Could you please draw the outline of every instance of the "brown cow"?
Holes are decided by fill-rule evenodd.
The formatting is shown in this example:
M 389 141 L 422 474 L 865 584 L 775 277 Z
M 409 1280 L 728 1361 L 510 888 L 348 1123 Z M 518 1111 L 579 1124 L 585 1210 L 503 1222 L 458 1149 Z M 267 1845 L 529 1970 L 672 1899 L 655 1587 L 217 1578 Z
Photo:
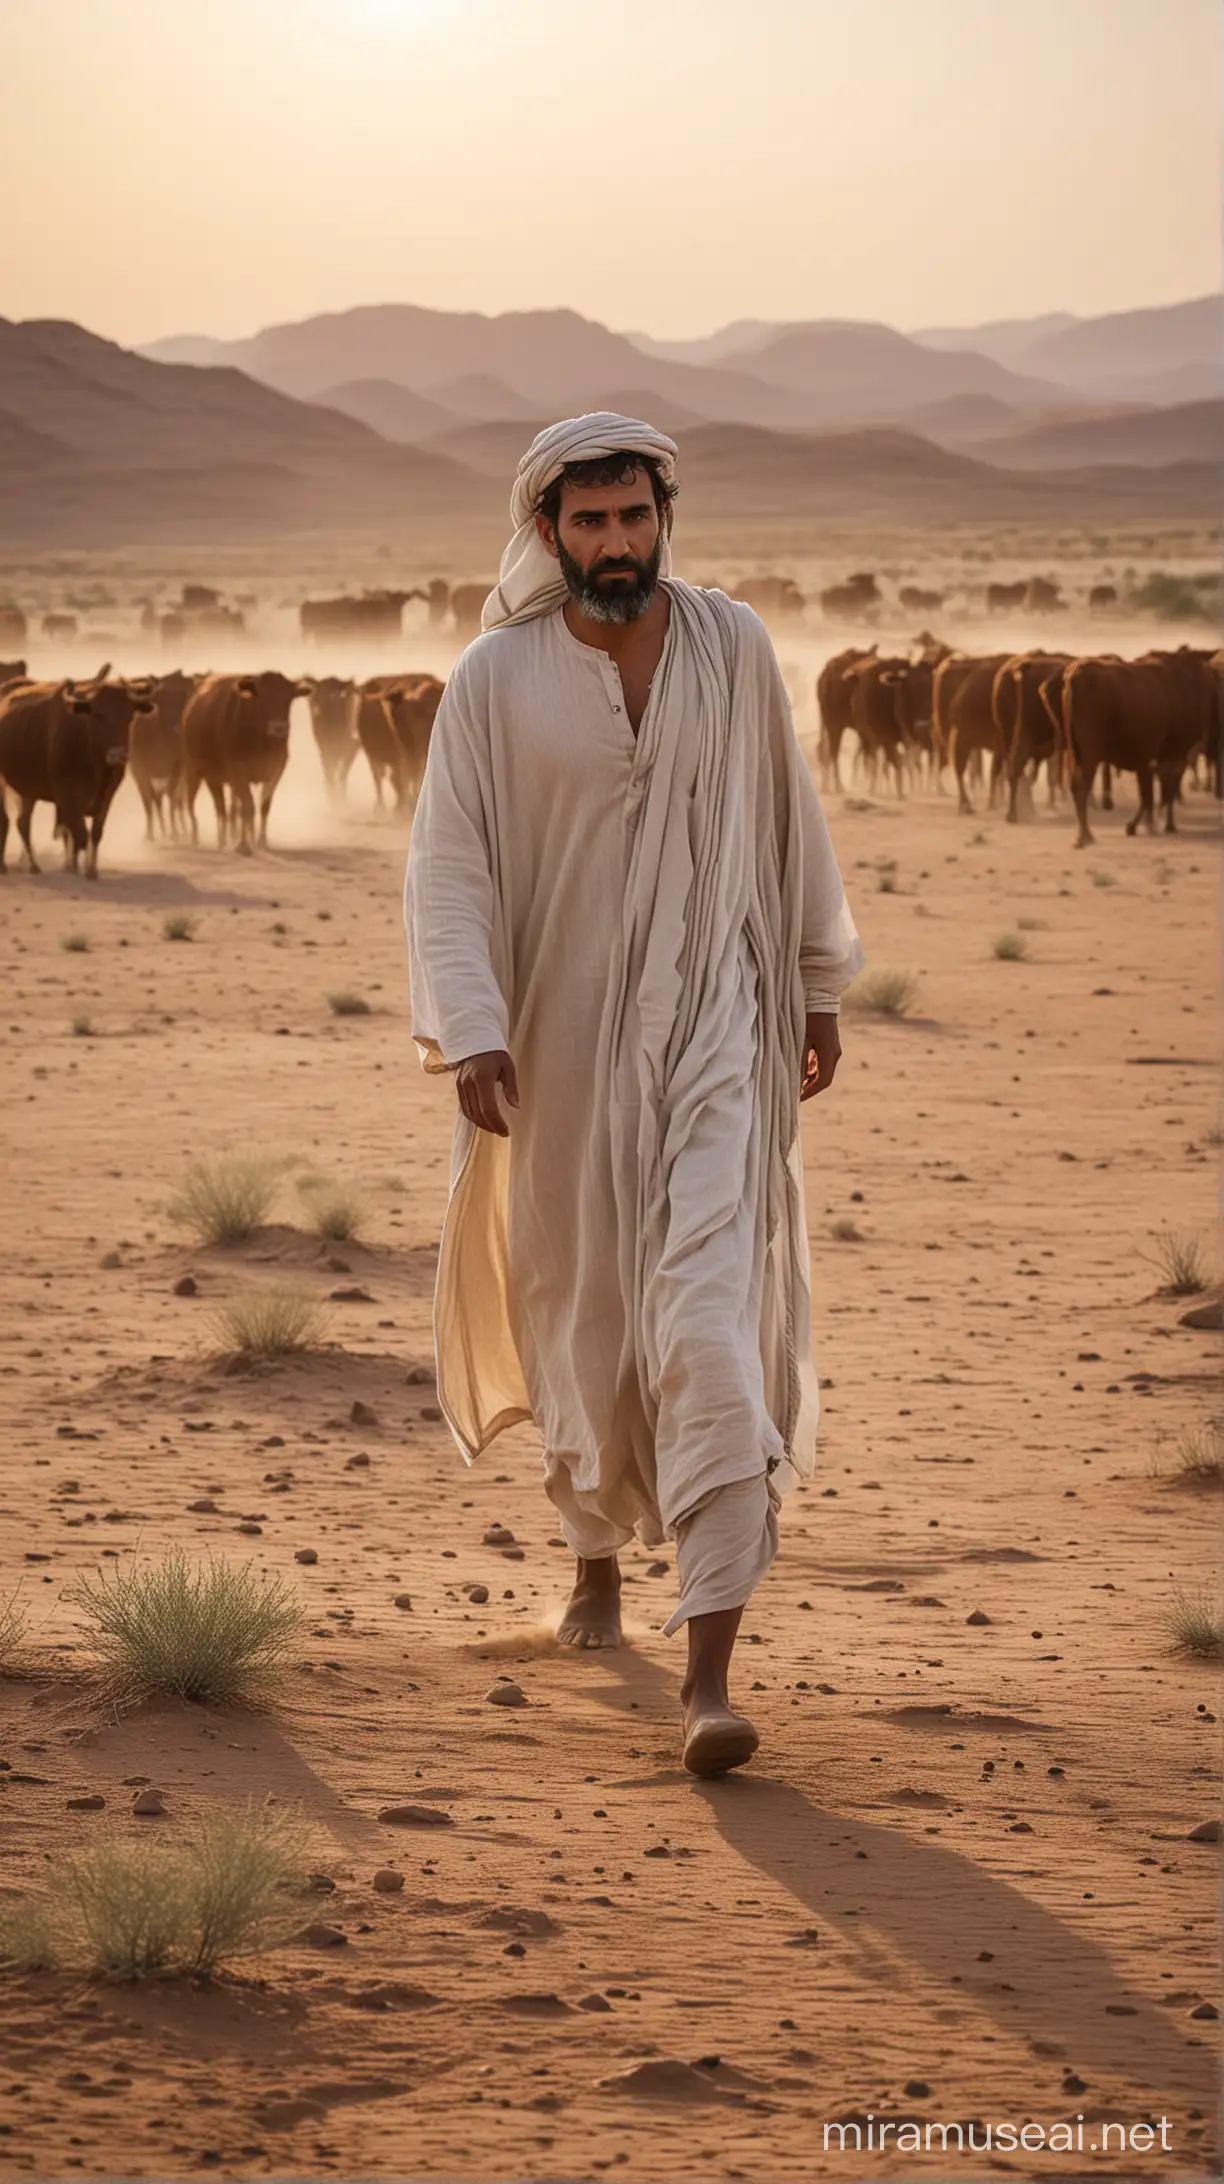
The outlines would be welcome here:
M 482 612 L 485 600 L 494 587 L 492 583 L 473 583 L 454 585 L 450 595 L 456 635 L 465 644 L 480 634 Z
M 1012 583 L 992 582 L 988 584 L 986 594 L 986 606 L 988 614 L 1006 612 L 1025 605 L 1028 587 L 1026 581 L 1022 579 Z
M 426 674 L 397 684 L 381 693 L 380 701 L 398 747 L 397 786 L 397 807 L 415 811 L 425 767 L 433 725 L 444 691 L 444 684 L 436 677 Z
M 767 622 L 791 623 L 802 618 L 805 606 L 804 594 L 792 578 L 777 575 L 743 578 L 730 596 L 751 606 L 758 615 Z
M 1055 799 L 1060 741 L 1055 727 L 1060 718 L 1063 676 L 1069 663 L 1069 655 L 1032 652 L 1006 660 L 996 674 L 992 692 L 992 711 L 1001 742 L 1009 787 L 1007 821 L 1017 822 L 1019 782 L 1031 765 L 1034 776 L 1043 760 L 1047 765 L 1050 803 Z
M 252 855 L 256 838 L 255 785 L 259 786 L 258 844 L 266 847 L 268 818 L 275 789 L 287 765 L 290 711 L 295 697 L 309 694 L 310 685 L 271 671 L 253 675 L 206 676 L 188 701 L 183 714 L 184 768 L 184 799 L 190 819 L 193 844 L 200 840 L 194 806 L 201 783 L 206 783 L 215 806 L 219 848 L 236 832 L 238 853 Z
M 1088 823 L 1088 799 L 1097 768 L 1106 764 L 1136 775 L 1141 804 L 1125 830 L 1133 837 L 1141 823 L 1155 833 L 1154 778 L 1160 779 L 1167 831 L 1175 831 L 1174 807 L 1184 769 L 1215 709 L 1214 683 L 1208 659 L 1187 649 L 1185 656 L 1154 653 L 1133 661 L 1092 658 L 1076 660 L 1065 674 L 1061 723 L 1078 823 L 1076 847 L 1089 846 L 1093 839 Z
M 978 658 L 954 653 L 935 670 L 932 697 L 932 732 L 937 767 L 950 762 L 956 774 L 960 813 L 971 814 L 974 809 L 965 785 L 966 768 L 974 754 L 989 753 L 992 758 L 990 801 L 994 801 L 1003 746 L 1000 732 L 995 723 L 992 706 L 994 679 L 1009 655 L 1002 654 Z
M 403 685 L 411 678 L 405 676 L 378 675 L 369 678 L 357 687 L 353 701 L 353 725 L 361 747 L 365 753 L 374 784 L 377 810 L 384 809 L 384 783 L 390 784 L 397 810 L 402 802 L 400 778 L 400 749 L 393 728 L 381 701 L 384 692 Z
M 822 788 L 841 790 L 840 749 L 845 732 L 852 726 L 853 683 L 850 679 L 855 666 L 876 654 L 874 646 L 868 651 L 853 646 L 831 657 L 820 671 L 816 687 L 821 723 L 821 730 L 818 750 Z
M 101 678 L 91 683 L 16 683 L 0 696 L 0 868 L 3 872 L 9 822 L 2 789 L 7 786 L 19 800 L 17 825 L 31 873 L 41 871 L 31 843 L 31 817 L 39 800 L 55 804 L 56 830 L 64 842 L 65 869 L 78 872 L 80 853 L 85 852 L 85 876 L 98 878 L 98 852 L 109 808 L 126 768 L 132 718 L 151 709 L 151 700 L 121 683 L 108 683 Z
M 851 723 L 873 781 L 881 762 L 892 769 L 898 798 L 905 792 L 902 756 L 907 738 L 907 688 L 911 664 L 904 658 L 878 658 L 874 656 L 859 660 L 845 672 L 845 681 L 849 688 Z
M 41 626 L 43 635 L 50 640 L 74 640 L 79 633 L 79 622 L 76 614 L 59 612 L 49 612 L 43 616 Z
M 185 705 L 201 678 L 176 670 L 157 678 L 150 688 L 153 710 L 134 719 L 130 740 L 129 767 L 145 811 L 147 840 L 153 840 L 155 818 L 163 838 L 179 832 L 183 816 L 184 751 L 182 722 Z
M 313 730 L 329 799 L 334 803 L 343 802 L 349 773 L 360 746 L 355 721 L 355 686 L 350 679 L 329 676 L 315 680 L 309 694 L 309 705 Z
M 0 660 L 0 692 L 11 683 L 27 680 L 27 663 L 24 658 L 6 662 Z
M 906 585 L 901 588 L 899 594 L 899 603 L 904 610 L 915 613 L 940 613 L 944 607 L 946 594 L 912 585 Z
M 27 618 L 21 609 L 11 605 L 0 605 L 0 645 L 24 646 L 27 640 L 28 632 Z
M 1102 583 L 1092 586 L 1088 596 L 1088 606 L 1091 611 L 1107 611 L 1118 604 L 1118 593 L 1114 584 Z
M 874 618 L 882 602 L 882 596 L 874 573 L 860 572 L 852 575 L 844 584 L 828 587 L 819 594 L 822 613 L 828 619 L 844 621 L 858 621 Z
M 320 642 L 355 639 L 371 642 L 384 642 L 401 637 L 402 609 L 409 600 L 428 596 L 418 589 L 367 592 L 359 597 L 344 596 L 326 600 L 303 601 L 298 612 L 303 638 Z

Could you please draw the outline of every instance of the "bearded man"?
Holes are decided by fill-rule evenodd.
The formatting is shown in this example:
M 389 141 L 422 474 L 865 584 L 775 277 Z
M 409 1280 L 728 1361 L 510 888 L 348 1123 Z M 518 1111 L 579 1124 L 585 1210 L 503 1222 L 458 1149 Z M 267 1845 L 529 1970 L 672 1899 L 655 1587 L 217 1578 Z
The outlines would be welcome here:
M 665 1631 L 688 1627 L 688 1666 L 682 1689 L 684 1765 L 702 1776 L 743 1764 L 759 1744 L 754 1725 L 729 1705 L 728 1668 L 744 1605 L 776 1554 L 782 1490 L 813 1467 L 817 1405 L 798 1129 L 798 1102 L 828 1088 L 839 1060 L 838 998 L 863 959 L 816 792 L 799 749 L 771 642 L 752 609 L 670 575 L 675 443 L 638 420 L 597 412 L 542 431 L 520 463 L 511 505 L 515 529 L 477 639 L 457 662 L 437 716 L 413 830 L 406 889 L 414 1036 L 426 1070 L 452 1072 L 459 1101 L 434 1313 L 440 1407 L 469 1462 L 509 1424 L 533 1419 L 542 1435 L 545 1488 L 578 1563 L 559 1638 L 579 1648 L 620 1643 L 618 1548 L 675 1539 L 680 1597 Z

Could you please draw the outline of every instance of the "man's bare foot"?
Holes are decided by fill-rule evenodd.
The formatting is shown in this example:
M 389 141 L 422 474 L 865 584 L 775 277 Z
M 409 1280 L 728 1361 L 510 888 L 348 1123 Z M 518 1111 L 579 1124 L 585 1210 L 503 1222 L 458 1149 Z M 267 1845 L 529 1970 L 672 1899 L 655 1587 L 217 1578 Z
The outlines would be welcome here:
M 725 1694 L 714 1690 L 682 1694 L 684 1732 L 683 1763 L 687 1771 L 702 1777 L 718 1776 L 744 1764 L 753 1757 L 759 1746 L 759 1736 L 751 1720 L 731 1709 Z
M 616 1555 L 596 1560 L 577 1559 L 576 1581 L 557 1633 L 558 1642 L 581 1649 L 606 1649 L 619 1647 L 622 1637 L 620 1606 L 620 1572 Z

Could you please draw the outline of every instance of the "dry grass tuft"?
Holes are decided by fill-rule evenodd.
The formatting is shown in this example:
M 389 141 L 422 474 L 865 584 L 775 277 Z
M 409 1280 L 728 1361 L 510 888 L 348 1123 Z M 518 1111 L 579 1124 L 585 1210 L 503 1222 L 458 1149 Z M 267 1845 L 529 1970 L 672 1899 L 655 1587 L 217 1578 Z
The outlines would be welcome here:
M 992 945 L 992 952 L 995 958 L 1002 961 L 1024 961 L 1028 954 L 1028 944 L 1023 934 L 1017 931 L 1008 931 L 997 936 Z
M 1224 1484 L 1224 1421 L 1213 1419 L 1200 1426 L 1186 1429 L 1176 1436 L 1173 1445 L 1176 1476 L 1189 1484 L 1218 1487 Z
M 368 1203 L 357 1191 L 338 1183 L 331 1183 L 320 1177 L 307 1177 L 299 1180 L 298 1188 L 306 1205 L 312 1225 L 320 1236 L 330 1241 L 353 1241 L 368 1217 Z
M 305 1618 L 290 1588 L 279 1578 L 260 1580 L 248 1565 L 234 1566 L 218 1559 L 195 1565 L 175 1551 L 153 1566 L 122 1565 L 80 1582 L 64 1596 L 86 1616 L 86 1630 L 107 1692 L 120 1705 L 163 1694 L 202 1704 L 263 1703 L 287 1668 Z
M 87 1012 L 79 1012 L 72 1017 L 71 1028 L 74 1037 L 89 1038 L 96 1036 L 95 1029 L 91 1015 Z
M 13 1674 L 19 1665 L 26 1634 L 26 1622 L 18 1588 L 6 1596 L 0 1596 L 0 1675 Z
M 371 1006 L 362 996 L 351 990 L 344 990 L 330 994 L 327 998 L 332 1014 L 339 1017 L 369 1016 L 372 1012 Z
M 1198 1659 L 1215 1661 L 1224 1658 L 1224 1613 L 1219 1602 L 1207 1592 L 1189 1593 L 1179 1590 L 1174 1595 L 1166 1614 L 1166 1625 L 1174 1650 Z
M 279 1177 L 279 1164 L 267 1158 L 251 1156 L 221 1156 L 213 1160 L 198 1160 L 189 1166 L 181 1189 L 170 1209 L 172 1218 L 193 1230 L 200 1242 L 230 1246 L 245 1240 L 262 1224 L 275 1198 Z
M 327 1317 L 322 1307 L 307 1289 L 294 1283 L 275 1282 L 249 1287 L 228 1300 L 216 1314 L 216 1327 L 224 1350 L 260 1357 L 276 1357 L 294 1354 L 316 1346 L 324 1333 Z
M 0 1915 L 0 1956 L 16 1969 L 30 1970 L 57 1967 L 118 1981 L 173 1974 L 208 1980 L 227 1964 L 286 1941 L 301 1921 L 292 1896 L 306 1878 L 307 1836 L 300 1820 L 265 1803 L 234 1811 L 213 1813 L 178 1846 L 167 1847 L 137 1840 L 103 1842 L 64 1861 L 56 1874 L 56 1896 L 24 1897 Z
M 834 1241 L 854 1244 L 864 1242 L 865 1238 L 852 1217 L 844 1216 L 835 1219 L 830 1223 L 829 1234 Z
M 1210 1286 L 1204 1258 L 1201 1236 L 1196 1232 L 1180 1234 L 1170 1229 L 1156 1233 L 1154 1254 L 1150 1255 L 1150 1262 L 1158 1267 L 1164 1277 L 1159 1294 L 1174 1297 L 1199 1295 Z
M 169 913 L 163 920 L 163 935 L 168 942 L 189 942 L 194 939 L 198 921 L 193 914 L 187 912 Z
M 842 997 L 843 1006 L 851 1010 L 874 1013 L 892 1017 L 904 1017 L 917 999 L 918 986 L 916 978 L 908 972 L 900 970 L 865 970 L 852 982 Z
M 73 932 L 64 936 L 61 941 L 61 948 L 67 952 L 82 953 L 89 952 L 91 945 L 90 936 L 81 932 Z
M 1090 877 L 1093 885 L 1098 888 L 1109 888 L 1118 884 L 1116 876 L 1113 872 L 1098 868 L 1090 871 Z

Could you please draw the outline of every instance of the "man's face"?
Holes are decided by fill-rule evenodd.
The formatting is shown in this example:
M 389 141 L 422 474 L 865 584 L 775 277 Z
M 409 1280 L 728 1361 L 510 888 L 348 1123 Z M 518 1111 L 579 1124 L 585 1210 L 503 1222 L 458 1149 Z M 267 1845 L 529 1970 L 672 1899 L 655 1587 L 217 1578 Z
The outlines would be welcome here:
M 564 482 L 556 529 L 537 514 L 536 523 L 545 546 L 557 557 L 570 594 L 590 619 L 623 624 L 637 619 L 647 609 L 656 588 L 663 540 L 651 478 L 646 471 L 637 471 L 627 484 L 583 487 Z

